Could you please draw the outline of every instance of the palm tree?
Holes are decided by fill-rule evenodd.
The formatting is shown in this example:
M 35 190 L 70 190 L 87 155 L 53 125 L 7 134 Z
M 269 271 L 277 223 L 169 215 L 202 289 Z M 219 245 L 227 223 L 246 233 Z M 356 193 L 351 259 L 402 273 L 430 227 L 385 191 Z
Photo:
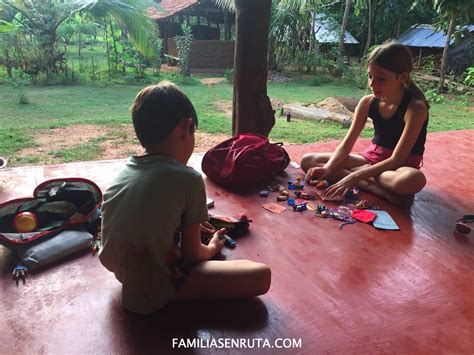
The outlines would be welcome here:
M 343 19 L 341 27 L 341 30 L 339 38 L 339 51 L 337 59 L 337 63 L 340 67 L 343 61 L 344 49 L 344 41 L 347 24 L 349 15 L 349 12 L 351 4 L 351 0 L 346 0 L 345 3 L 345 7 Z
M 80 11 L 89 13 L 95 17 L 111 16 L 126 28 L 131 42 L 139 52 L 148 58 L 156 57 L 157 53 L 153 45 L 154 41 L 157 36 L 157 28 L 146 12 L 150 6 L 157 6 L 155 2 L 150 0 L 44 0 L 40 2 L 25 0 L 0 0 L 0 4 L 12 9 L 22 16 L 15 16 L 15 21 L 19 23 L 24 29 L 32 34 L 37 39 L 39 49 L 43 56 L 42 70 L 49 76 L 57 63 L 62 57 L 64 53 L 57 53 L 57 28 L 65 21 Z

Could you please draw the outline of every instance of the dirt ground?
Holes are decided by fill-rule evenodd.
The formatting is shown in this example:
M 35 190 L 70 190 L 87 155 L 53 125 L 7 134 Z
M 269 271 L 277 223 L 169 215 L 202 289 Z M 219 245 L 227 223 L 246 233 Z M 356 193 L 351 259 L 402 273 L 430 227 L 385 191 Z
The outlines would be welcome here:
M 39 130 L 35 132 L 35 141 L 33 147 L 23 149 L 16 153 L 14 157 L 5 157 L 9 160 L 9 165 L 49 164 L 62 163 L 66 161 L 64 152 L 73 151 L 75 155 L 83 157 L 75 160 L 103 160 L 127 158 L 132 155 L 142 154 L 143 150 L 135 137 L 132 124 L 125 124 L 113 127 L 102 125 L 85 124 L 51 129 Z M 205 152 L 219 143 L 231 137 L 231 135 L 203 133 L 198 130 L 196 134 L 196 142 L 195 153 Z M 215 101 L 215 107 L 231 119 L 232 116 L 232 101 Z M 203 84 L 212 85 L 221 82 L 224 78 L 208 78 Z M 283 106 L 283 102 L 272 100 L 272 105 L 277 112 Z M 14 163 L 19 160 L 19 164 Z
M 93 158 L 97 160 L 102 160 L 126 158 L 130 156 L 143 153 L 143 149 L 139 144 L 135 137 L 133 126 L 125 124 L 115 127 L 87 124 L 89 125 L 76 125 L 52 129 L 39 130 L 35 132 L 35 147 L 27 148 L 16 153 L 17 158 L 30 158 L 37 157 L 38 162 L 43 163 L 58 163 L 63 162 L 63 157 L 56 156 L 55 152 L 72 148 L 79 149 L 87 149 L 88 144 L 97 144 L 101 149 L 101 154 Z M 230 137 L 222 134 L 210 134 L 197 131 L 195 152 L 205 152 L 210 148 Z

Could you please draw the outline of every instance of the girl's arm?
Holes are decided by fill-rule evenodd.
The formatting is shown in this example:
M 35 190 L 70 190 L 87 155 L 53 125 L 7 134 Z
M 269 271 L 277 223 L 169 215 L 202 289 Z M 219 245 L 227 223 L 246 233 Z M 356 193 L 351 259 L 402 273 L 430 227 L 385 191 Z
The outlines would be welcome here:
M 350 188 L 354 186 L 357 181 L 364 180 L 379 175 L 383 172 L 389 170 L 394 170 L 403 165 L 415 143 L 428 116 L 428 111 L 424 102 L 420 100 L 413 100 L 410 104 L 404 117 L 405 122 L 405 126 L 401 136 L 390 158 L 363 169 L 354 172 L 348 175 L 335 184 L 330 187 L 327 191 L 328 196 L 333 196 L 344 195 Z
M 314 178 L 323 179 L 330 175 L 334 169 L 340 165 L 349 155 L 355 143 L 363 129 L 367 121 L 370 104 L 373 98 L 373 95 L 367 95 L 360 100 L 355 110 L 354 118 L 347 134 L 335 150 L 326 164 L 322 167 L 317 167 L 308 169 L 307 176 L 308 180 L 314 177 Z
M 183 256 L 190 261 L 203 261 L 211 259 L 214 256 L 221 250 L 225 243 L 225 239 L 219 240 L 219 236 L 227 232 L 224 228 L 215 232 L 208 245 L 202 244 L 200 232 L 201 228 L 200 224 L 192 224 L 183 228 L 182 233 L 181 251 Z

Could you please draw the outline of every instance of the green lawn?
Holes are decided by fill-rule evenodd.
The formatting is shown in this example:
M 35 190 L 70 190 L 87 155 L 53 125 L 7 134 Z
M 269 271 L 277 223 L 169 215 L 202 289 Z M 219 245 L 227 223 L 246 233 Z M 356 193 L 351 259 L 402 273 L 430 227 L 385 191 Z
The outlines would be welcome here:
M 64 86 L 28 87 L 25 91 L 30 103 L 26 105 L 17 105 L 18 93 L 10 86 L 0 85 L 0 156 L 15 158 L 15 151 L 35 144 L 33 139 L 36 129 L 52 128 L 78 124 L 98 124 L 112 126 L 130 122 L 128 109 L 135 95 L 145 85 Z M 199 119 L 199 129 L 204 132 L 229 134 L 231 130 L 231 120 L 215 106 L 215 101 L 232 101 L 232 86 L 226 83 L 209 86 L 200 84 L 181 87 L 189 96 L 196 108 Z M 297 102 L 315 103 L 329 96 L 345 96 L 358 98 L 364 95 L 364 91 L 345 84 L 331 83 L 320 86 L 310 86 L 308 80 L 290 83 L 269 83 L 268 88 L 269 96 L 285 103 Z M 270 137 L 274 141 L 302 143 L 341 138 L 347 131 L 335 123 L 295 120 L 289 123 L 277 114 L 275 126 Z M 445 99 L 442 103 L 434 104 L 431 109 L 429 131 L 442 131 L 474 128 L 474 115 L 472 97 L 469 101 L 460 99 L 449 100 Z M 66 156 L 65 161 L 74 160 L 74 156 Z M 95 154 L 90 154 L 85 158 L 93 159 Z M 364 136 L 370 136 L 371 132 L 366 132 Z M 13 165 L 18 165 L 22 162 L 15 163 L 13 158 Z

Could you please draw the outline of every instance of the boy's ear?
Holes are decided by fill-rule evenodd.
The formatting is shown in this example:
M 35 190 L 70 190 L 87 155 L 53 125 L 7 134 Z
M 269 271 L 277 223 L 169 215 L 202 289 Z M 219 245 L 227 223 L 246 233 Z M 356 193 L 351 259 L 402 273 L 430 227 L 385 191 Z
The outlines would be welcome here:
M 193 133 L 192 127 L 194 123 L 192 118 L 187 118 L 180 121 L 180 133 L 183 138 L 184 138 L 190 134 L 192 131 Z

